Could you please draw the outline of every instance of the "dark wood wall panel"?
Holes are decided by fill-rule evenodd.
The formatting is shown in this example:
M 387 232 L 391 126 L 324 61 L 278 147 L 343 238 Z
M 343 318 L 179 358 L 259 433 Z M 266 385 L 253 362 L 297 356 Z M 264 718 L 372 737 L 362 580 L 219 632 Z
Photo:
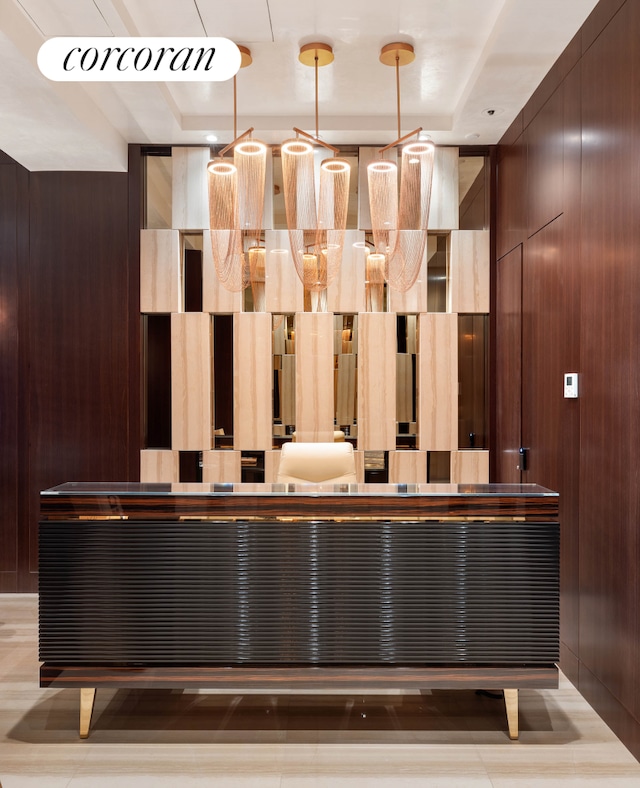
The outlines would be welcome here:
M 0 412 L 2 419 L 2 438 L 0 442 L 0 592 L 17 590 L 18 515 L 19 444 L 20 435 L 18 366 L 19 362 L 19 313 L 17 296 L 19 279 L 18 234 L 20 224 L 24 221 L 27 209 L 20 197 L 20 179 L 26 175 L 16 163 L 5 157 L 0 163 L 0 278 L 0 318 L 1 322 L 0 341 Z
M 18 567 L 21 590 L 36 590 L 38 494 L 41 489 L 72 479 L 101 480 L 135 478 L 129 460 L 130 412 L 129 397 L 130 337 L 127 174 L 106 173 L 55 173 L 31 173 L 29 196 L 30 205 L 28 279 L 22 286 L 28 288 L 28 302 L 22 325 L 26 334 L 20 338 L 21 356 L 26 362 L 20 373 L 26 394 L 27 410 L 24 428 L 28 435 L 28 477 L 20 480 L 26 488 L 26 504 L 21 525 Z
M 496 339 L 496 433 L 500 437 L 494 451 L 494 478 L 505 483 L 520 483 L 521 475 L 518 469 L 519 461 L 518 450 L 522 443 L 521 431 L 522 321 L 522 244 L 497 262 L 497 292 L 495 305 Z
M 638 222 L 640 167 L 635 153 L 640 132 L 640 102 L 637 87 L 640 70 L 640 4 L 630 0 L 602 0 L 522 113 L 525 131 L 517 138 L 511 130 L 498 148 L 497 249 L 507 250 L 519 237 L 523 246 L 523 395 L 522 418 L 523 442 L 531 447 L 530 468 L 523 478 L 559 490 L 561 503 L 561 602 L 562 668 L 636 756 L 640 757 L 640 471 L 638 446 L 640 441 L 640 366 L 636 347 L 640 326 L 640 226 Z M 580 398 L 575 402 L 562 398 L 562 373 L 580 372 Z M 499 272 L 505 257 L 497 263 L 497 309 L 513 295 Z M 499 415 L 496 445 L 497 455 L 512 439 Z M 496 390 L 506 385 L 501 376 L 511 373 L 498 364 Z M 530 237 L 523 239 L 522 216 L 528 216 Z M 515 342 L 518 338 L 501 335 L 496 343 Z M 525 156 L 522 149 L 522 139 L 529 141 Z
M 527 147 L 527 235 L 531 236 L 562 213 L 563 209 L 563 127 L 564 89 L 561 85 L 533 119 L 524 133 Z
M 526 236 L 526 185 L 527 181 L 526 158 L 526 147 L 524 134 L 510 145 L 500 147 L 498 153 L 496 188 L 496 257 L 499 259 L 514 249 L 523 242 Z
M 579 372 L 578 326 L 580 319 L 580 290 L 575 273 L 575 259 L 568 248 L 567 216 L 563 215 L 546 226 L 526 242 L 523 263 L 523 370 L 522 439 L 529 452 L 528 470 L 523 474 L 523 482 L 535 482 L 560 492 L 561 510 L 561 569 L 562 641 L 571 652 L 578 654 L 578 587 L 579 577 L 578 544 L 578 485 L 580 462 L 580 399 L 565 399 L 563 395 L 563 376 L 565 372 Z
M 582 456 L 580 490 L 581 543 L 580 556 L 581 585 L 580 656 L 591 673 L 640 720 L 640 653 L 639 600 L 640 545 L 638 527 L 640 411 L 639 405 L 640 369 L 637 350 L 640 302 L 638 191 L 640 172 L 636 154 L 640 125 L 640 103 L 638 99 L 640 8 L 637 2 L 627 2 L 583 57 L 583 128 L 588 134 L 583 145 L 582 188 L 582 369 L 585 383 L 582 404 Z

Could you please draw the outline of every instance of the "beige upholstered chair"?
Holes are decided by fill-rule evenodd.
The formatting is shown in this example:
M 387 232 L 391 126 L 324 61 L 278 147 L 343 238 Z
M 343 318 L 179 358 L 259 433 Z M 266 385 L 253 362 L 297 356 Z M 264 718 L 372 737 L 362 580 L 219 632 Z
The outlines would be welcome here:
M 325 443 L 295 443 L 291 442 L 283 444 L 281 454 L 277 478 L 277 483 L 357 483 L 353 446 L 349 442 Z

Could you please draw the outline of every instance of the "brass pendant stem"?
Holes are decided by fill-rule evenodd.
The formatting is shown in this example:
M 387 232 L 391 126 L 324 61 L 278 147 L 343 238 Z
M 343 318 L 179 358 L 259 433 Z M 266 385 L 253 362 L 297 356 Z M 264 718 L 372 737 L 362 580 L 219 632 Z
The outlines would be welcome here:
M 396 56 L 396 81 L 397 103 L 397 112 L 398 134 L 398 138 L 402 137 L 401 136 L 401 117 L 400 94 L 400 67 L 399 56 Z
M 237 91 L 236 75 L 233 76 L 233 119 L 234 139 L 238 138 L 237 137 Z
M 316 138 L 320 137 L 319 136 L 319 115 L 318 106 L 319 102 L 318 89 L 318 56 L 316 55 L 314 59 L 315 61 L 315 116 Z

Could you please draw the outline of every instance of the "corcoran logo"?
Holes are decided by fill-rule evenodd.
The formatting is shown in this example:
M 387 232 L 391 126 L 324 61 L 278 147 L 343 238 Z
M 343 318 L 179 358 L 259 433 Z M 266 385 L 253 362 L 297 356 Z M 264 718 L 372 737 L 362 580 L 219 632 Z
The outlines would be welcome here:
M 232 78 L 240 69 L 241 57 L 239 49 L 231 40 L 219 37 L 208 38 L 122 37 L 58 37 L 47 40 L 40 48 L 37 59 L 38 66 L 42 74 L 52 81 L 152 81 L 156 82 L 177 81 L 224 81 Z

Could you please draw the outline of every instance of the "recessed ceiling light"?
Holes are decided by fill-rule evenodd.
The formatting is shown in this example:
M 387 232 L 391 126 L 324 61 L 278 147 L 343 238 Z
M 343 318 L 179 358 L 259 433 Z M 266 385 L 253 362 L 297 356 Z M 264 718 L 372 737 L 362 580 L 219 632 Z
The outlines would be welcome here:
M 465 139 L 470 140 L 476 140 L 480 137 L 480 133 L 470 133 L 465 135 Z
M 210 134 L 206 136 L 206 141 L 213 143 L 217 142 L 218 141 L 218 137 L 214 134 Z
M 425 132 L 421 132 L 417 138 L 421 141 L 431 141 L 432 139 L 431 135 Z
M 489 108 L 483 109 L 481 113 L 482 115 L 492 117 L 503 113 L 505 111 L 501 108 L 497 107 L 491 107 Z

